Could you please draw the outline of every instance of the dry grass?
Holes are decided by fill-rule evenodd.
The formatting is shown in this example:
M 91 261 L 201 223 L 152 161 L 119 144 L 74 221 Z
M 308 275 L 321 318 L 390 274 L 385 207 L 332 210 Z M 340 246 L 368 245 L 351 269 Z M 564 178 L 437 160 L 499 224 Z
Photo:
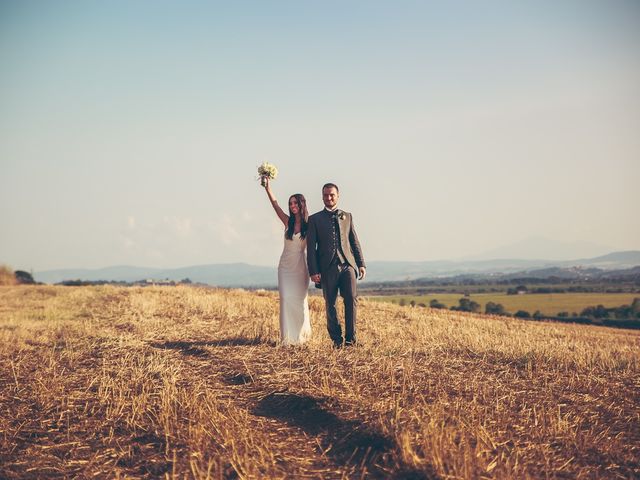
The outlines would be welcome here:
M 144 288 L 19 286 L 0 289 L 0 478 L 82 477 L 165 478 L 630 478 L 640 476 L 640 332 L 519 320 L 428 309 L 410 309 L 363 300 L 358 330 L 363 346 L 346 350 L 331 350 L 324 326 L 322 299 L 311 298 L 314 339 L 305 347 L 278 347 L 277 294 L 180 287 L 152 287 Z
M 13 270 L 9 267 L 5 265 L 0 264 L 0 286 L 15 285 L 18 283 L 15 277 Z

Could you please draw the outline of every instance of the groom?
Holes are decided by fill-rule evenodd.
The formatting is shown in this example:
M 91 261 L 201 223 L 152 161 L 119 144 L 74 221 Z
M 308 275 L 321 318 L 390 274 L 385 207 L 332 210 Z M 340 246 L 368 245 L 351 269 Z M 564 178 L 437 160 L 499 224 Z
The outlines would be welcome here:
M 307 235 L 307 260 L 309 273 L 312 281 L 317 284 L 321 284 L 325 301 L 328 332 L 336 347 L 342 347 L 343 341 L 341 326 L 338 320 L 336 305 L 338 290 L 343 298 L 345 309 L 345 346 L 356 345 L 355 329 L 357 304 L 356 278 L 365 279 L 366 269 L 360 245 L 352 220 L 352 215 L 337 208 L 339 189 L 334 183 L 328 183 L 323 186 L 322 192 L 325 208 L 309 217 Z

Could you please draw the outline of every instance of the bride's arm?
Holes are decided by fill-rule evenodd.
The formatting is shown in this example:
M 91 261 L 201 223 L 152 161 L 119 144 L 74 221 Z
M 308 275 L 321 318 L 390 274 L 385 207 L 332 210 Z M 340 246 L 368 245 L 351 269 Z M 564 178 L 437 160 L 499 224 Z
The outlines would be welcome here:
M 277 200 L 271 191 L 270 182 L 268 178 L 265 181 L 265 190 L 272 205 L 278 217 L 283 223 L 286 227 L 288 224 L 289 217 L 282 209 L 278 204 Z

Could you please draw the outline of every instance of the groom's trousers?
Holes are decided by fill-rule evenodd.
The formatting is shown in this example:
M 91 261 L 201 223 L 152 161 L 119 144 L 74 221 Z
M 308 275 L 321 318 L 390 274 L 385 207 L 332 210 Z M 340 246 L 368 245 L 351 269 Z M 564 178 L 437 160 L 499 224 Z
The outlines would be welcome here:
M 341 265 L 334 261 L 326 271 L 322 272 L 321 280 L 326 309 L 327 324 L 328 332 L 335 345 L 342 345 L 342 329 L 338 318 L 336 304 L 338 293 L 342 296 L 345 309 L 345 340 L 347 344 L 352 344 L 356 343 L 355 327 L 358 301 L 357 296 L 357 286 L 356 273 L 353 267 L 346 265 Z

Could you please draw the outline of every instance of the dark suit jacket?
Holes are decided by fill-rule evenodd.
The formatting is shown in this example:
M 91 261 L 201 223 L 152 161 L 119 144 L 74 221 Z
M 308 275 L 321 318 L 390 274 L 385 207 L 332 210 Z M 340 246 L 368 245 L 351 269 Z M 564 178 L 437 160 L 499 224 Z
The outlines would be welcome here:
M 309 217 L 308 228 L 306 236 L 307 240 L 307 259 L 309 274 L 314 275 L 327 270 L 336 254 L 333 241 L 332 214 L 325 209 Z M 340 235 L 339 242 L 346 260 L 356 271 L 361 267 L 366 267 L 359 241 L 353 223 L 352 214 L 338 209 L 338 220 Z

